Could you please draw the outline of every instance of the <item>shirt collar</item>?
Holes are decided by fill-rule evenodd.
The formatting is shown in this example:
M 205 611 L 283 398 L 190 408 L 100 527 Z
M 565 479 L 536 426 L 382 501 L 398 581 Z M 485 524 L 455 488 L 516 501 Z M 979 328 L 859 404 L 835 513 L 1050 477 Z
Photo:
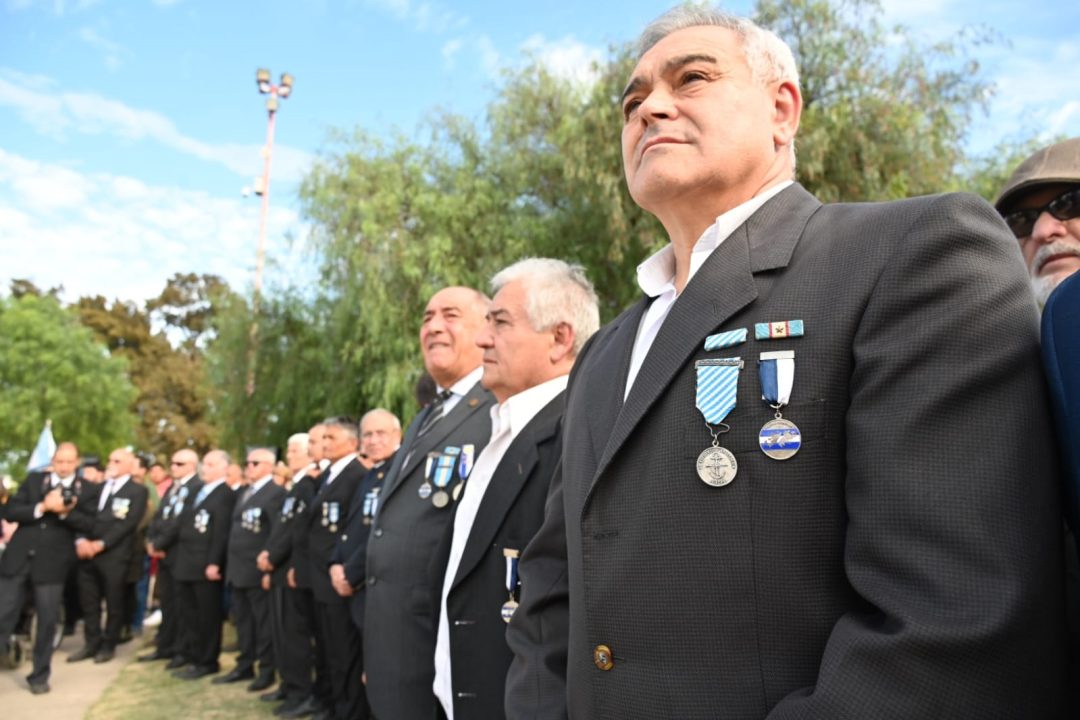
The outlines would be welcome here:
M 463 377 L 448 388 L 444 388 L 437 385 L 438 392 L 448 389 L 456 396 L 465 396 L 481 378 L 483 373 L 483 366 L 481 365 Z
M 70 487 L 75 477 L 74 473 L 64 478 L 59 477 L 55 472 L 51 472 L 50 485 L 55 486 L 60 483 L 66 488 Z
M 178 485 L 178 487 L 182 487 L 194 477 L 194 473 L 185 476 L 180 479 L 175 481 Z
M 268 482 L 272 480 L 272 473 L 271 475 L 267 475 L 260 479 L 254 482 L 251 486 L 252 491 L 250 495 L 253 495 L 261 490 Z
M 222 476 L 222 478 L 210 482 L 205 484 L 200 491 L 203 498 L 209 495 L 212 491 L 225 482 L 226 478 Z
M 556 396 L 567 387 L 568 375 L 562 375 L 532 387 L 508 398 L 504 402 L 492 407 L 490 411 L 492 420 L 493 436 L 509 423 L 511 437 L 516 437 L 527 424 Z
M 334 462 L 330 465 L 329 478 L 331 480 L 335 479 L 350 462 L 356 458 L 356 454 L 350 454 Z
M 115 493 L 130 479 L 130 474 L 119 477 L 111 480 L 112 484 L 112 492 Z M 106 483 L 111 482 L 107 478 Z
M 745 222 L 766 202 L 793 183 L 792 179 L 771 186 L 749 200 L 722 214 L 705 231 L 695 244 L 691 254 L 688 282 L 716 248 L 736 229 Z M 639 286 L 646 295 L 654 298 L 669 292 L 674 293 L 675 265 L 674 251 L 670 243 L 640 264 L 637 269 L 637 277 Z

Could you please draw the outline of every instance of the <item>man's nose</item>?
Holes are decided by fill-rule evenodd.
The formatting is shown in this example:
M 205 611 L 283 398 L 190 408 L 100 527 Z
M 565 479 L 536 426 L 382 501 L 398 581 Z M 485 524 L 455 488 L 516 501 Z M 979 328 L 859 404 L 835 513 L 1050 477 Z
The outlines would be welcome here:
M 1032 230 L 1031 236 L 1034 241 L 1044 244 L 1060 237 L 1065 233 L 1065 227 L 1063 221 L 1057 219 L 1047 211 L 1042 211 L 1036 220 Z

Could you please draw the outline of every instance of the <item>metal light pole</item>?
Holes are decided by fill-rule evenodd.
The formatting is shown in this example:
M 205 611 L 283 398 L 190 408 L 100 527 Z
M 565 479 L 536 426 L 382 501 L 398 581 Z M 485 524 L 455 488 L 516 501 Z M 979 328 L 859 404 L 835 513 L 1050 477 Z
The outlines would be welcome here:
M 255 179 L 255 194 L 262 196 L 256 270 L 252 310 L 252 323 L 249 335 L 248 369 L 246 388 L 247 395 L 251 398 L 255 389 L 255 369 L 257 353 L 258 320 L 260 308 L 262 281 L 265 253 L 266 226 L 268 217 L 270 177 L 275 121 L 279 98 L 287 98 L 291 93 L 294 81 L 293 76 L 283 72 L 278 85 L 273 84 L 270 79 L 270 70 L 261 67 L 257 72 L 257 84 L 260 94 L 269 94 L 266 104 L 268 112 L 268 123 L 266 144 L 263 149 L 264 167 L 262 176 Z

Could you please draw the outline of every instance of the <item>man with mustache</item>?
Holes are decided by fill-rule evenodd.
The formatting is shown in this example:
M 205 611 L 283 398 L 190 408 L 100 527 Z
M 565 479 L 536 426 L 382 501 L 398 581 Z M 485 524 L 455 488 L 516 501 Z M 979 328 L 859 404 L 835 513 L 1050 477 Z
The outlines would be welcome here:
M 1040 305 L 1045 305 L 1050 294 L 1061 282 L 1080 269 L 1080 136 L 1042 148 L 1019 165 L 1006 183 L 995 205 L 1018 240 L 1030 275 L 1033 289 Z

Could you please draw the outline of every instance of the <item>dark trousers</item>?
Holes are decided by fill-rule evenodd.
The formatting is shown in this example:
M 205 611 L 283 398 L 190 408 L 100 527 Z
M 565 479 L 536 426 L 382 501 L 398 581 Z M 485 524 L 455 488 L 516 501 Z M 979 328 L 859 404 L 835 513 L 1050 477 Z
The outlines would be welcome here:
M 86 644 L 91 650 L 112 649 L 117 645 L 124 620 L 127 565 L 110 562 L 100 562 L 96 559 L 79 564 L 79 582 L 80 602 L 83 610 Z M 103 633 L 101 622 L 101 603 L 104 598 L 108 618 Z
M 325 645 L 332 699 L 329 716 L 343 720 L 367 720 L 371 714 L 362 682 L 363 660 L 361 636 L 353 623 L 347 602 L 325 603 L 316 601 L 319 637 Z
M 179 624 L 177 614 L 178 610 L 175 600 L 175 582 L 172 572 L 163 562 L 159 562 L 155 584 L 155 589 L 160 601 L 162 619 L 156 637 L 157 651 L 162 654 L 171 656 L 179 653 L 178 632 Z
M 192 664 L 217 670 L 221 648 L 221 632 L 224 615 L 223 598 L 223 582 L 199 581 L 177 581 L 175 585 L 177 604 L 181 607 L 190 608 L 190 612 L 184 612 L 181 616 L 180 643 L 184 648 L 179 651 Z
M 7 651 L 6 642 L 13 632 L 22 612 L 27 591 L 33 593 L 35 612 L 37 619 L 36 635 L 33 651 L 33 669 L 27 680 L 34 683 L 45 682 L 49 679 L 54 637 L 59 620 L 64 588 L 63 583 L 49 584 L 32 584 L 29 573 L 11 577 L 0 577 L 0 650 Z
M 233 613 L 237 631 L 239 651 L 236 669 L 241 672 L 255 669 L 257 661 L 259 674 L 273 674 L 274 670 L 270 593 L 260 587 L 246 588 L 232 586 Z
M 89 561 L 80 560 L 71 566 L 64 587 L 64 594 L 63 599 L 65 628 L 73 631 L 77 623 L 82 617 L 82 610 L 78 586 L 78 567 Z
M 327 700 L 329 692 L 324 661 L 317 668 L 315 642 L 315 627 L 313 623 L 314 606 L 310 590 L 282 586 L 275 589 L 274 600 L 280 604 L 281 626 L 278 631 L 280 635 L 276 651 L 276 663 L 288 701 L 299 701 L 313 694 L 320 700 Z M 313 679 L 313 671 L 322 681 L 322 687 L 316 691 Z

